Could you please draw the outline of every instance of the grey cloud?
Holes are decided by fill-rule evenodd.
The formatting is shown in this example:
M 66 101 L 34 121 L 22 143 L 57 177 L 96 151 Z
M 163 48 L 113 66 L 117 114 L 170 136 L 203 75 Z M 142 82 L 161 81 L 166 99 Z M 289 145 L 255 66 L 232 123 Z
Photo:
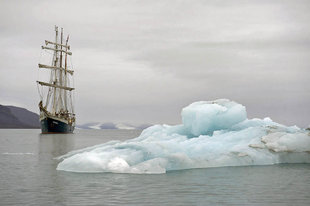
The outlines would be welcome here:
M 71 36 L 70 40 L 73 52 L 73 61 L 76 72 L 76 110 L 79 122 L 106 121 L 114 121 L 170 123 L 180 122 L 180 109 L 193 101 L 220 98 L 230 98 L 246 105 L 250 116 L 269 116 L 280 122 L 305 126 L 309 124 L 309 94 L 309 61 L 310 53 L 309 2 L 304 0 L 296 1 L 260 1 L 179 1 L 11 1 L 0 2 L 0 98 L 1 102 L 18 104 L 37 112 L 38 97 L 35 82 L 37 78 L 37 65 L 40 55 L 40 46 L 45 39 L 53 39 L 53 26 L 56 24 L 63 27 Z

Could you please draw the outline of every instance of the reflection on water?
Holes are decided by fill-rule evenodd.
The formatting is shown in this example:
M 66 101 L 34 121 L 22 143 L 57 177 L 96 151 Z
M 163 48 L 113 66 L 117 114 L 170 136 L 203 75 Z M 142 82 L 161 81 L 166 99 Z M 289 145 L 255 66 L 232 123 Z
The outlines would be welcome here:
M 74 149 L 74 135 L 76 134 L 39 134 L 39 153 L 45 153 L 50 155 L 53 157 L 61 156 L 61 155 L 65 154 Z
M 35 176 L 34 181 L 35 187 L 35 191 L 41 191 L 40 193 L 36 192 L 34 193 L 35 197 L 34 198 L 38 200 L 44 200 L 44 202 L 52 204 L 55 203 L 55 204 L 65 202 L 66 197 L 64 195 L 65 182 L 57 176 L 57 172 L 55 169 L 58 163 L 55 157 L 62 155 L 74 149 L 74 145 L 75 143 L 74 138 L 74 134 L 38 134 L 38 159 L 37 163 L 39 171 L 35 171 Z

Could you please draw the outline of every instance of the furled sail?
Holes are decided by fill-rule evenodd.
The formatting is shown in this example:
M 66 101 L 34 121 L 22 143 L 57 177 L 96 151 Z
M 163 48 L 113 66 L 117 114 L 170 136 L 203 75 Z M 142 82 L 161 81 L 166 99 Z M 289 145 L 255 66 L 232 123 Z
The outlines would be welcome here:
M 75 89 L 71 87 L 59 86 L 61 85 L 47 83 L 45 82 L 38 81 L 36 82 L 40 84 L 40 85 L 53 87 L 62 89 L 71 91 Z
M 53 50 L 54 51 L 61 52 L 65 53 L 69 55 L 72 55 L 72 52 L 69 52 L 64 50 L 52 48 L 48 47 L 42 46 L 42 49 Z
M 39 68 L 45 68 L 52 69 L 56 69 L 68 72 L 69 74 L 73 75 L 74 71 L 72 70 L 67 70 L 69 69 L 66 70 L 65 68 L 53 66 L 46 65 L 42 64 L 38 64 Z
M 70 45 L 66 45 L 53 42 L 46 40 L 45 39 L 45 43 L 46 45 L 51 44 L 64 47 L 70 50 Z

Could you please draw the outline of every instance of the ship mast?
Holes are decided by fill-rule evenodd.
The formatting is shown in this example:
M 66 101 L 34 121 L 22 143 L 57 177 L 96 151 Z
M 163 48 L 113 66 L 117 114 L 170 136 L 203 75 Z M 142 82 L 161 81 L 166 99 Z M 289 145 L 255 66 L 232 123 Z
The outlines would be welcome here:
M 60 68 L 62 68 L 62 49 L 63 33 L 63 28 L 61 28 L 60 46 Z M 60 106 L 60 112 L 64 112 L 62 111 L 63 109 L 63 100 L 62 102 L 63 97 L 62 96 L 63 90 L 60 90 L 59 93 L 59 97 L 58 101 Z M 63 86 L 63 79 L 62 70 L 59 70 L 59 80 L 60 86 Z
M 59 36 L 57 25 L 55 27 L 56 36 L 55 38 L 55 42 L 45 40 L 46 46 L 42 46 L 42 49 L 49 50 L 53 51 L 52 65 L 38 64 L 39 68 L 50 69 L 51 71 L 50 81 L 48 82 L 36 81 L 39 85 L 48 87 L 48 93 L 46 98 L 46 102 L 45 106 L 41 105 L 47 112 L 49 111 L 51 115 L 62 116 L 71 120 L 74 119 L 74 115 L 72 103 L 72 99 L 71 92 L 75 89 L 72 87 L 70 87 L 70 82 L 68 78 L 68 74 L 73 76 L 74 71 L 68 68 L 68 61 L 67 56 L 73 54 L 70 51 L 70 46 L 68 45 L 69 35 L 68 35 L 65 43 L 64 40 L 63 28 L 61 28 L 61 32 Z M 71 106 L 67 104 L 71 99 Z M 48 47 L 48 44 L 52 45 L 52 47 Z M 71 96 L 69 98 L 68 92 Z M 52 100 L 50 105 L 50 98 Z M 60 40 L 58 39 L 60 35 Z M 51 106 L 48 108 L 49 105 Z
M 65 73 L 65 79 L 64 86 L 67 87 L 67 54 L 66 52 L 65 55 L 65 71 L 64 69 Z M 65 106 L 65 110 L 66 112 L 68 111 L 67 102 L 67 92 L 65 89 L 64 92 L 65 96 L 64 94 L 65 98 L 64 99 Z M 69 36 L 68 34 L 66 41 L 66 45 L 65 49 L 66 47 L 66 51 L 67 53 L 68 48 L 67 44 L 68 45 Z
M 58 48 L 58 28 L 56 25 L 55 27 L 56 36 L 55 41 L 55 49 L 54 53 L 55 57 L 54 66 L 58 67 L 57 66 L 58 58 L 57 52 Z M 57 110 L 56 95 L 56 87 L 54 87 L 53 100 L 53 106 L 52 113 L 54 113 L 55 114 Z M 53 83 L 53 84 L 57 84 L 57 71 L 55 71 L 55 77 Z

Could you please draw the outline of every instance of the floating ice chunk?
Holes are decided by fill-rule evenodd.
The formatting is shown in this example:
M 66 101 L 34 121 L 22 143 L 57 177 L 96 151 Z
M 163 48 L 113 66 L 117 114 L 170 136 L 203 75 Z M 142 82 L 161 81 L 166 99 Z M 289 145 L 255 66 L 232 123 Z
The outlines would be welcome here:
M 154 158 L 140 163 L 132 168 L 130 171 L 131 173 L 140 174 L 159 174 L 166 173 L 166 171 L 167 159 L 163 158 Z
M 108 170 L 113 171 L 119 172 L 122 171 L 124 172 L 128 170 L 130 166 L 128 164 L 125 160 L 119 157 L 115 157 L 113 158 L 109 161 L 107 165 L 108 169 Z
M 244 106 L 235 102 L 224 99 L 220 99 L 213 101 L 202 101 L 193 103 L 186 107 L 182 111 L 182 120 L 185 127 L 191 134 L 195 136 L 207 134 L 211 134 L 217 130 L 222 130 L 231 128 L 232 126 L 245 120 L 247 116 L 246 111 Z
M 272 133 L 262 137 L 262 141 L 267 147 L 269 149 L 275 152 L 309 152 L 310 154 L 310 138 L 309 134 L 304 133 L 300 132 L 296 133 L 276 132 L 275 132 L 273 133 Z
M 221 99 L 220 100 L 205 102 L 197 102 L 190 105 L 182 110 L 182 116 L 183 124 L 174 126 L 164 125 L 155 125 L 144 130 L 139 137 L 122 142 L 118 141 L 114 141 L 71 152 L 59 158 L 64 160 L 58 164 L 57 170 L 61 170 L 75 172 L 109 172 L 122 173 L 153 174 L 164 173 L 168 171 L 195 168 L 201 168 L 227 166 L 256 165 L 264 165 L 282 163 L 310 163 L 310 135 L 309 131 L 301 129 L 295 126 L 289 127 L 273 122 L 270 118 L 260 119 L 247 119 L 245 107 L 235 102 Z

